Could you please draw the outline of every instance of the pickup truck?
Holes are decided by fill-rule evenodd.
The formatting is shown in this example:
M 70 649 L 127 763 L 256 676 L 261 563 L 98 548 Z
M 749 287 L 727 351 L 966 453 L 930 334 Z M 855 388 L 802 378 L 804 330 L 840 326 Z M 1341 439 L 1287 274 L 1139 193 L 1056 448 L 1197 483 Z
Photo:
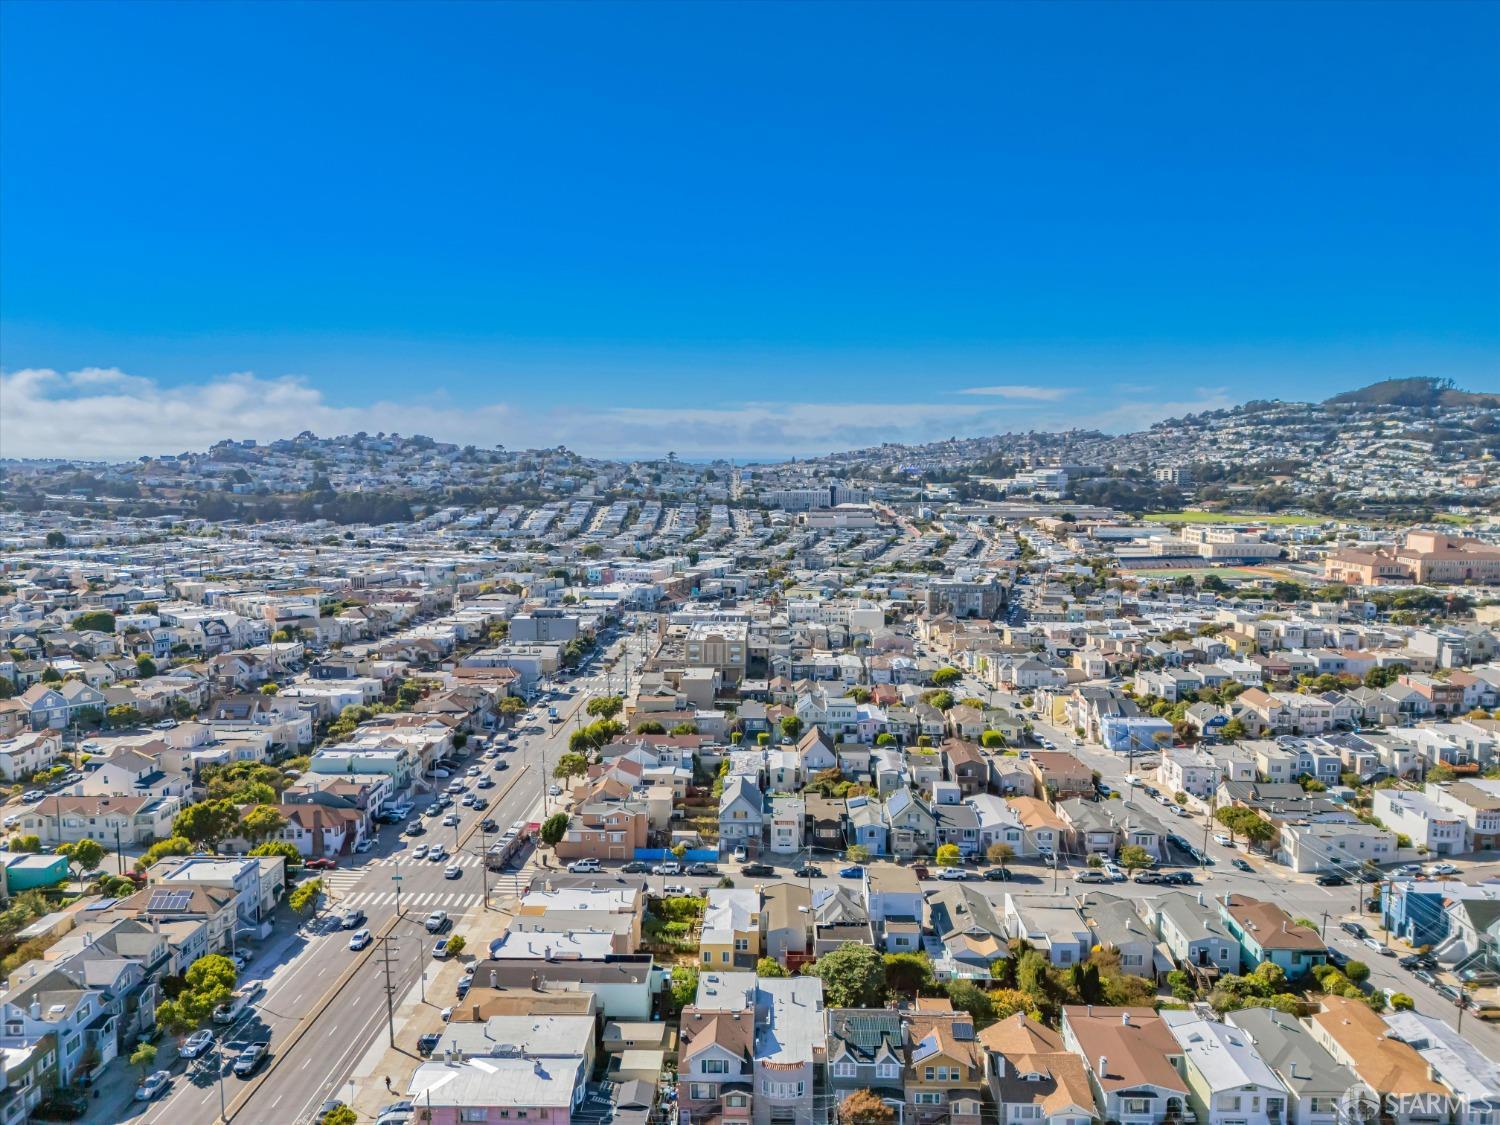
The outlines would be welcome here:
M 268 1055 L 269 1049 L 269 1042 L 265 1040 L 248 1043 L 235 1058 L 232 1069 L 235 1075 L 242 1078 L 252 1076 Z
M 215 1009 L 212 1018 L 215 1023 L 224 1024 L 232 1023 L 242 1015 L 263 990 L 263 986 L 257 983 L 253 983 L 242 988 L 233 993 L 230 999 Z

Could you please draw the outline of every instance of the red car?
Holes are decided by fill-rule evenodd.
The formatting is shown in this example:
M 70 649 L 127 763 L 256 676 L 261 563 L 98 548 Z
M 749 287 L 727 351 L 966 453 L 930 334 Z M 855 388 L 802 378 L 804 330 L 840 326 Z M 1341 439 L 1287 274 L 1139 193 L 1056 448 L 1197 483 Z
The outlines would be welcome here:
M 305 867 L 309 869 L 320 870 L 329 870 L 337 868 L 337 862 L 334 858 L 320 857 L 312 859 L 306 861 Z

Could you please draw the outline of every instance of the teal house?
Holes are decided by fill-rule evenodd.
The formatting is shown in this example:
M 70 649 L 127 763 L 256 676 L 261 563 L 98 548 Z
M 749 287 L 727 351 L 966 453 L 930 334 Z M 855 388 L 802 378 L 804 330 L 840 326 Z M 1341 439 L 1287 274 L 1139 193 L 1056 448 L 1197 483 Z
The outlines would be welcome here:
M 1229 894 L 1218 899 L 1221 920 L 1240 947 L 1242 964 L 1247 972 L 1268 961 L 1284 970 L 1288 979 L 1295 979 L 1311 972 L 1313 968 L 1326 962 L 1326 947 L 1315 930 L 1297 923 L 1278 906 L 1273 903 L 1243 895 Z
M 0 852 L 0 869 L 4 874 L 4 895 L 9 897 L 26 890 L 57 885 L 69 878 L 70 872 L 66 857 L 58 855 Z

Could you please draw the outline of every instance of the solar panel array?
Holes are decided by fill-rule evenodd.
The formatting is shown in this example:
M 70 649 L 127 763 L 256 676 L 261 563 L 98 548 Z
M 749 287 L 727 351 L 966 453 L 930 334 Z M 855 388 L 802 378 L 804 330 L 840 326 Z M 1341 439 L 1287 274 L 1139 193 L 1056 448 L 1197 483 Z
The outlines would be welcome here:
M 169 912 L 186 910 L 190 905 L 193 897 L 192 891 L 178 890 L 158 890 L 153 893 L 148 904 L 148 911 L 156 911 Z

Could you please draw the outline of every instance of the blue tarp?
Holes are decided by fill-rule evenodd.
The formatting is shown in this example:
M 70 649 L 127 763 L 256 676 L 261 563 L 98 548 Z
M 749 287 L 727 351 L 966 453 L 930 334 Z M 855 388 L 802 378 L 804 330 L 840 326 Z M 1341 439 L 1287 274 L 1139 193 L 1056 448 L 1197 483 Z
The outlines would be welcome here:
M 648 862 L 661 862 L 675 857 L 667 849 L 634 849 L 634 860 Z M 688 849 L 682 858 L 682 862 L 717 862 L 720 857 L 718 851 L 711 849 Z

